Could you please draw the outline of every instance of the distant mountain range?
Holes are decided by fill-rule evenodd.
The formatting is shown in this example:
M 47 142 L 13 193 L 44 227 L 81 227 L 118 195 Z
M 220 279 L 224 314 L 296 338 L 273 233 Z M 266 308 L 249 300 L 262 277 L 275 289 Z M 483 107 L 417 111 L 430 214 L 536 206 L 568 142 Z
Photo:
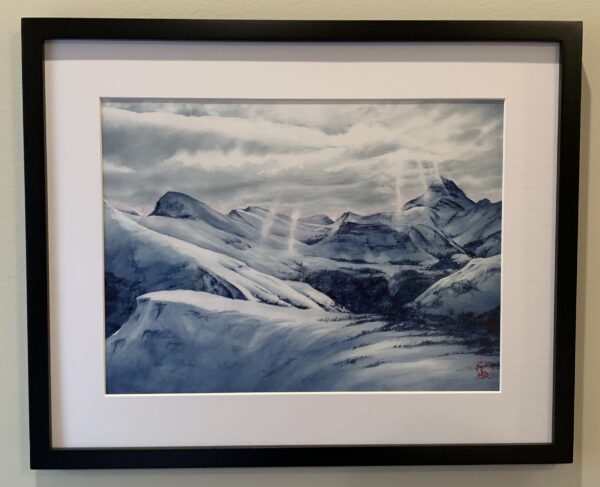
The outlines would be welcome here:
M 314 215 L 293 220 L 290 216 L 251 206 L 230 211 L 226 216 L 184 193 L 168 192 L 159 199 L 152 213 L 146 217 L 119 211 L 106 203 L 106 248 L 107 334 L 114 332 L 134 309 L 136 296 L 146 292 L 170 289 L 204 290 L 240 299 L 259 299 L 276 303 L 282 297 L 268 294 L 269 286 L 261 286 L 261 291 L 246 292 L 244 287 L 225 278 L 233 269 L 245 269 L 244 273 L 263 273 L 273 279 L 308 283 L 337 302 L 339 306 L 358 312 L 390 312 L 408 303 L 417 291 L 423 291 L 451 270 L 456 271 L 473 258 L 499 256 L 501 245 L 501 204 L 483 200 L 475 203 L 452 181 L 442 178 L 430 185 L 424 194 L 406 203 L 400 212 L 388 212 L 364 215 L 347 212 L 334 221 L 326 215 Z M 227 258 L 229 263 L 227 272 L 213 266 Z M 201 253 L 205 262 L 190 256 Z M 282 302 L 295 302 L 288 296 Z
M 203 320 L 205 311 L 212 321 L 226 313 L 237 316 L 231 323 L 254 323 L 258 315 L 273 328 L 283 312 L 292 313 L 291 323 L 310 322 L 310 333 L 320 333 L 314 322 L 351 321 L 353 316 L 370 315 L 372 328 L 378 319 L 386 323 L 408 321 L 458 324 L 463 316 L 476 325 L 478 317 L 499 319 L 500 293 L 500 265 L 502 204 L 483 200 L 474 203 L 453 181 L 441 177 L 429 186 L 424 194 L 408 202 L 398 211 L 363 215 L 347 212 L 335 220 L 324 214 L 295 217 L 252 205 L 223 214 L 191 196 L 169 191 L 159 199 L 150 215 L 142 216 L 127 210 L 118 210 L 105 201 L 105 277 L 107 356 L 114 388 L 122 391 L 139 386 L 123 385 L 123 372 L 131 373 L 132 357 L 148 361 L 158 349 L 163 356 L 169 346 L 173 356 L 166 362 L 191 360 L 195 345 L 178 355 L 184 330 L 189 334 L 190 319 Z M 166 307 L 179 332 L 168 329 L 160 317 Z M 217 296 L 210 301 L 216 308 L 203 311 L 202 296 Z M 145 306 L 149 299 L 155 302 L 159 295 L 161 305 Z M 160 384 L 153 385 L 149 390 L 162 390 Z M 301 349 L 312 350 L 312 345 L 302 344 Z

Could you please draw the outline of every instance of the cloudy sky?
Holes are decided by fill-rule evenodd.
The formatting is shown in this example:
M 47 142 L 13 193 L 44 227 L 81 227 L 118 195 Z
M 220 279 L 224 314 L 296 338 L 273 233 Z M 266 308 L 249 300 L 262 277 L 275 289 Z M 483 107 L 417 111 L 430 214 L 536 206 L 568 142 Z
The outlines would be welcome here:
M 104 99 L 102 105 L 104 183 L 105 198 L 118 207 L 148 213 L 161 195 L 170 190 L 184 192 L 223 212 L 249 205 L 268 207 L 277 211 L 305 215 L 324 212 L 334 218 L 348 210 L 363 214 L 395 209 L 424 191 L 425 187 L 440 175 L 453 180 L 474 200 L 485 198 L 495 201 L 501 199 L 503 128 L 503 102 L 440 102 L 436 101 L 324 102 L 233 101 L 122 99 Z

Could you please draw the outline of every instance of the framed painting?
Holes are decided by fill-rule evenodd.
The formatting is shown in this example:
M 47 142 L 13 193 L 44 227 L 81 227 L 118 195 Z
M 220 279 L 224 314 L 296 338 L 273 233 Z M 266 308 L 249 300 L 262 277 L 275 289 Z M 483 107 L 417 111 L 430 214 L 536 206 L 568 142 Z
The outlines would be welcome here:
M 26 198 L 31 468 L 104 468 L 417 464 L 568 463 L 572 458 L 581 41 L 580 22 L 250 21 L 104 19 L 22 19 Z

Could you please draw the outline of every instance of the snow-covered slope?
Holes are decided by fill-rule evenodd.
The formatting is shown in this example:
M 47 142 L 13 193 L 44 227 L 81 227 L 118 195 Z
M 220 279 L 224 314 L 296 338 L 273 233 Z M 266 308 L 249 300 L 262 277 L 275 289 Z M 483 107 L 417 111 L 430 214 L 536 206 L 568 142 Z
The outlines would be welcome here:
M 496 234 L 501 231 L 502 213 L 502 202 L 492 203 L 488 199 L 484 199 L 467 209 L 457 213 L 450 220 L 444 227 L 444 231 L 449 235 L 460 245 L 466 245 L 475 241 L 483 241 L 493 234 Z
M 412 304 L 414 308 L 424 315 L 436 315 L 457 316 L 464 313 L 482 314 L 491 311 L 500 305 L 500 276 L 501 256 L 497 255 L 492 257 L 473 259 L 465 267 L 446 277 L 441 279 L 435 283 L 415 299 Z
M 189 220 L 157 216 L 135 217 L 134 221 L 147 228 L 192 244 L 196 246 L 214 251 L 239 260 L 259 271 L 281 278 L 289 278 L 297 266 L 294 256 L 289 254 L 289 239 L 275 236 L 263 239 L 255 230 L 253 235 L 245 236 L 236 235 L 219 229 L 202 220 Z
M 105 257 L 107 344 L 107 388 L 110 393 L 188 392 L 418 390 L 497 390 L 497 379 L 480 381 L 472 367 L 480 360 L 498 362 L 493 325 L 499 320 L 500 288 L 501 204 L 483 200 L 474 204 L 453 182 L 443 178 L 399 210 L 363 215 L 347 212 L 334 222 L 326 215 L 286 215 L 265 207 L 249 206 L 223 214 L 187 195 L 170 191 L 160 198 L 150 216 L 131 215 L 105 204 Z M 465 332 L 456 325 L 466 313 L 473 318 Z M 470 324 L 484 323 L 474 335 L 469 334 Z
M 354 262 L 372 262 L 376 263 L 393 262 L 415 262 L 432 261 L 432 256 L 418 248 L 412 241 L 409 235 L 404 232 L 399 232 L 386 225 L 378 224 L 365 224 L 346 222 L 341 225 L 337 231 L 311 246 L 309 251 L 313 254 L 335 260 L 340 260 Z
M 480 360 L 495 360 L 498 356 L 482 355 L 466 348 L 453 338 L 424 331 L 385 331 L 378 320 L 356 320 L 356 315 L 312 309 L 283 308 L 262 303 L 235 300 L 201 292 L 185 291 L 166 291 L 148 294 L 138 298 L 136 310 L 122 328 L 107 340 L 107 393 L 152 393 L 317 391 L 422 390 L 496 390 L 499 379 L 480 381 L 473 367 Z
M 369 223 L 355 223 L 347 221 L 341 224 L 336 231 L 305 250 L 310 255 L 315 255 L 337 260 L 343 260 L 352 262 L 381 263 L 417 263 L 434 262 L 440 257 L 464 252 L 461 248 L 437 230 L 429 226 L 421 225 L 402 226 L 393 228 L 385 224 Z
M 463 249 L 445 235 L 432 224 L 400 224 L 394 221 L 396 215 L 390 212 L 363 216 L 346 211 L 336 222 L 326 225 L 296 221 L 285 215 L 274 213 L 267 209 L 253 206 L 231 211 L 226 217 L 211 210 L 205 220 L 200 219 L 198 209 L 206 210 L 206 204 L 190 202 L 183 198 L 183 202 L 196 209 L 194 218 L 156 216 L 135 218 L 141 225 L 159 232 L 237 259 L 258 270 L 285 279 L 295 274 L 300 262 L 307 268 L 337 268 L 336 262 L 358 262 L 369 264 L 431 263 L 456 253 L 464 253 Z M 416 207 L 404 212 L 414 217 L 418 212 L 424 215 L 434 210 L 421 207 Z M 222 219 L 231 220 L 235 234 L 229 231 Z M 179 194 L 169 193 L 170 207 L 176 206 L 174 200 Z M 176 215 L 190 215 L 192 211 L 169 213 Z M 322 214 L 317 219 L 324 220 Z
M 227 217 L 239 224 L 245 225 L 254 231 L 263 241 L 267 240 L 273 236 L 302 242 L 315 240 L 316 236 L 327 235 L 330 231 L 328 227 L 329 223 L 325 224 L 304 221 L 299 218 L 293 218 L 287 215 L 273 212 L 270 210 L 254 206 L 250 206 L 242 209 L 236 209 L 229 212 Z
M 468 243 L 465 247 L 466 250 L 479 257 L 488 257 L 500 254 L 501 252 L 501 232 L 499 231 L 481 240 L 476 240 Z
M 390 220 L 394 227 L 419 224 L 423 225 L 427 225 L 435 228 L 437 225 L 437 214 L 433 209 L 422 206 L 413 206 L 395 214 L 393 216 Z
M 420 224 L 416 224 L 405 228 L 413 243 L 419 248 L 425 251 L 429 254 L 437 258 L 445 257 L 456 254 L 464 254 L 464 250 L 451 239 L 447 237 L 441 232 L 434 227 Z
M 316 214 L 305 217 L 299 218 L 300 222 L 319 225 L 329 225 L 333 223 L 333 220 L 328 216 L 324 214 Z
M 346 224 L 350 223 L 368 225 L 390 225 L 394 218 L 394 214 L 390 212 L 382 212 L 369 215 L 360 215 L 356 213 L 348 211 L 343 213 L 331 226 L 334 232 L 336 231 L 341 227 Z
M 159 198 L 150 216 L 131 215 L 109 208 L 107 212 L 106 258 L 108 332 L 118 328 L 132 312 L 135 297 L 146 292 L 167 289 L 189 289 L 206 291 L 235 298 L 302 307 L 331 306 L 332 297 L 346 308 L 354 300 L 348 296 L 340 303 L 336 286 L 358 295 L 355 299 L 362 311 L 371 299 L 374 312 L 391 309 L 402 301 L 398 296 L 415 296 L 414 291 L 466 264 L 470 256 L 487 257 L 499 254 L 501 245 L 501 204 L 483 200 L 475 204 L 450 180 L 442 178 L 432 184 L 424 194 L 408 202 L 402 210 L 364 215 L 346 212 L 333 223 L 324 213 L 308 217 L 290 216 L 257 206 L 249 206 L 222 214 L 188 195 L 171 191 Z M 410 280 L 411 292 L 405 294 L 396 284 L 405 280 L 405 272 L 416 273 L 417 278 Z M 296 280 L 311 282 L 311 289 L 289 283 Z M 367 287 L 379 288 L 374 302 Z
M 112 328 L 119 326 L 118 320 L 125 318 L 132 310 L 132 299 L 149 291 L 169 289 L 185 289 L 200 290 L 233 298 L 301 308 L 321 308 L 321 303 L 327 302 L 327 296 L 320 296 L 318 302 L 310 297 L 310 293 L 298 291 L 281 279 L 258 271 L 238 260 L 220 253 L 153 231 L 135 222 L 133 218 L 105 204 L 105 270 L 107 293 L 107 321 L 111 321 Z
M 105 202 L 104 209 L 104 232 L 105 244 L 104 255 L 106 302 L 106 334 L 110 334 L 120 327 L 134 309 L 136 297 L 149 291 L 168 289 L 186 289 L 207 291 L 216 294 L 244 300 L 244 295 L 236 286 L 197 263 L 194 258 L 182 251 L 178 241 L 146 229 L 133 222 L 130 216 L 117 210 Z

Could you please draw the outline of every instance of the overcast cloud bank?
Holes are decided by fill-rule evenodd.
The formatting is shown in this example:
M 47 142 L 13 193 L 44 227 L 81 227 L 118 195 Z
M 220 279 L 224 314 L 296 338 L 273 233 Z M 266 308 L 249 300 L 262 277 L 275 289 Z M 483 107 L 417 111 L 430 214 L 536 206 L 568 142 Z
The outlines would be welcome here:
M 105 99 L 102 104 L 103 147 L 105 198 L 118 207 L 148 213 L 161 195 L 168 191 L 179 191 L 190 195 L 224 212 L 247 205 L 270 207 L 280 212 L 304 215 L 325 212 L 334 218 L 344 211 L 366 214 L 393 209 L 422 193 L 431 181 L 441 175 L 453 180 L 474 200 L 486 198 L 496 202 L 502 198 L 503 105 L 502 101 L 405 101 L 355 102 L 201 101 Z

